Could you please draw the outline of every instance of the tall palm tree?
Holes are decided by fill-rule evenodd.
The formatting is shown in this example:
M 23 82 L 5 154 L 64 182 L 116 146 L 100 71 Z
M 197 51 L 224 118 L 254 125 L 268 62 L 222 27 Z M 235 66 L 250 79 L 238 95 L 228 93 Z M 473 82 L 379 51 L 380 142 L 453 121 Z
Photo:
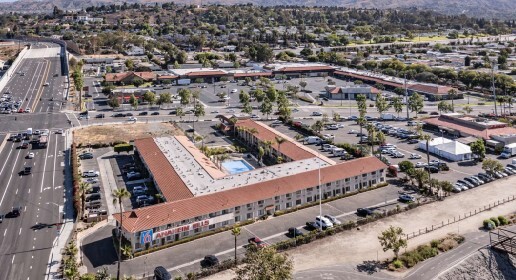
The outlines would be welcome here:
M 281 144 L 285 142 L 287 140 L 280 136 L 275 136 L 275 141 L 278 145 L 278 156 L 281 156 Z
M 241 233 L 241 228 L 237 226 L 234 226 L 232 230 L 231 229 L 231 233 L 234 237 L 234 250 L 235 266 L 237 263 L 237 238 Z
M 453 88 L 448 91 L 448 98 L 451 99 L 451 107 L 453 113 L 454 111 L 454 100 L 457 95 L 457 90 L 456 90 Z
M 376 131 L 375 126 L 369 123 L 367 125 L 367 129 L 369 136 L 369 138 L 371 146 L 371 155 L 374 155 L 374 151 L 375 133 Z
M 429 141 L 431 140 L 431 136 L 428 134 L 424 134 L 422 137 L 422 139 L 426 141 L 426 148 L 427 162 L 428 167 L 429 165 L 430 158 L 429 153 Z M 430 169 L 428 169 L 428 172 L 430 178 Z
M 114 204 L 118 203 L 120 211 L 120 225 L 118 235 L 118 254 L 117 275 L 117 280 L 120 280 L 120 268 L 122 252 L 122 233 L 123 219 L 122 206 L 122 202 L 124 198 L 128 198 L 132 195 L 125 188 L 121 188 L 116 190 L 113 192 L 113 204 Z
M 89 183 L 85 182 L 81 182 L 79 185 L 79 189 L 81 200 L 81 218 L 84 213 L 85 209 L 85 202 L 86 194 L 90 189 L 91 191 L 91 186 Z

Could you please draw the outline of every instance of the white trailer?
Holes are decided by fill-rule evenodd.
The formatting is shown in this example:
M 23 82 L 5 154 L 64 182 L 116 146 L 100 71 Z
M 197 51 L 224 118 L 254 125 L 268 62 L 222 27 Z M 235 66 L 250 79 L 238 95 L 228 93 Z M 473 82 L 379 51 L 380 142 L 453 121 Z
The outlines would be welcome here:
M 189 79 L 180 79 L 177 81 L 177 85 L 189 85 L 191 84 L 191 80 Z
M 512 144 L 505 145 L 501 154 L 500 157 L 505 158 L 509 158 L 515 155 L 516 155 L 516 143 L 512 143 Z

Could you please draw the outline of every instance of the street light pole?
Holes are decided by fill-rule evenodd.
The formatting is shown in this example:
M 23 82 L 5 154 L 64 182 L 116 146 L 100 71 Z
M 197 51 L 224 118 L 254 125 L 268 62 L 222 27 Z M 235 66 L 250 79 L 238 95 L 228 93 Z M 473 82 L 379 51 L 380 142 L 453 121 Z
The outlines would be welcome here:
M 493 59 L 492 64 L 492 87 L 494 100 L 495 116 L 495 118 L 498 114 L 497 113 L 497 104 L 496 91 L 494 75 L 494 71 L 496 66 L 496 63 Z
M 319 225 L 321 232 L 322 230 L 322 202 L 321 177 L 321 169 L 320 162 L 318 159 L 318 178 L 319 196 L 319 208 L 320 216 L 319 214 L 320 220 Z
M 407 83 L 406 74 L 404 74 L 404 83 L 405 97 L 406 107 L 407 121 L 409 121 L 409 104 L 407 87 Z

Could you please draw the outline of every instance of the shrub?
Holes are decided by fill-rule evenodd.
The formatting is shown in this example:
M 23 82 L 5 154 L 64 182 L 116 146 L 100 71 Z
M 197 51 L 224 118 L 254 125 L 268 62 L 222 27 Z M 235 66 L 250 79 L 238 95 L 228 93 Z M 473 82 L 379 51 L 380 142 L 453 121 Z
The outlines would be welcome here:
M 430 246 L 428 245 L 422 245 L 417 248 L 417 250 L 420 256 L 424 259 L 432 258 L 438 254 L 438 249 Z
M 433 248 L 437 248 L 440 243 L 440 241 L 438 240 L 432 240 L 431 243 L 431 247 Z
M 396 260 L 392 262 L 393 266 L 397 269 L 401 268 L 403 265 L 403 264 L 400 260 Z
M 454 248 L 458 246 L 458 242 L 452 239 L 445 239 L 445 240 L 441 242 L 438 246 L 438 249 L 444 252 L 445 252 Z
M 491 220 L 487 219 L 483 221 L 483 225 L 484 229 L 490 230 L 494 228 L 495 227 L 491 227 L 490 224 L 490 223 L 494 223 Z
M 498 218 L 494 217 L 491 217 L 490 220 L 494 222 L 494 223 L 497 228 L 500 224 L 500 220 L 499 222 Z
M 400 258 L 400 260 L 404 262 L 406 267 L 410 268 L 416 265 L 418 262 L 423 260 L 423 259 L 419 254 L 417 251 L 412 251 L 410 252 L 404 253 Z
M 498 216 L 498 218 L 500 225 L 507 225 L 509 223 L 507 219 L 508 218 L 506 218 L 503 216 Z
M 129 152 L 133 150 L 133 145 L 129 144 L 116 144 L 114 147 L 114 152 L 120 153 L 121 152 Z

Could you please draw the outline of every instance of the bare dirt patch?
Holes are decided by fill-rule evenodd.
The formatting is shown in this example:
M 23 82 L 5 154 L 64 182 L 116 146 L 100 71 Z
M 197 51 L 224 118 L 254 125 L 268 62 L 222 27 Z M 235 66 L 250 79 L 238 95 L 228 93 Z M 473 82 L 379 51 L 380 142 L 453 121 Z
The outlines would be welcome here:
M 18 53 L 18 45 L 14 44 L 15 45 L 0 44 L 0 60 L 2 60 L 7 61 L 12 58 L 14 59 L 15 58 L 17 53 Z
M 137 139 L 149 137 L 154 137 L 178 135 L 183 135 L 182 131 L 180 130 L 174 125 L 170 123 L 137 123 L 133 124 L 102 125 L 76 129 L 74 132 L 74 142 L 79 145 L 109 144 L 115 142 L 128 142 Z

